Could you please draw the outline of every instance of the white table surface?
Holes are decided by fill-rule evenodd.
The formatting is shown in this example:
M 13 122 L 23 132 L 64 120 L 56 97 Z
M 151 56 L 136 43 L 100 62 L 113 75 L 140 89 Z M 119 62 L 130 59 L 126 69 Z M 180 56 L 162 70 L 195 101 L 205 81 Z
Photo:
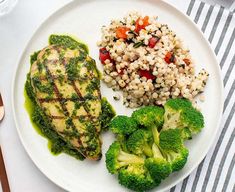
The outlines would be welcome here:
M 24 149 L 20 141 L 14 124 L 11 107 L 11 87 L 14 71 L 18 60 L 23 50 L 33 33 L 42 22 L 52 13 L 71 0 L 19 0 L 19 2 L 11 13 L 1 18 L 0 19 L 0 89 L 5 104 L 6 114 L 4 121 L 0 125 L 0 140 L 4 157 L 11 190 L 14 192 L 42 192 L 42 191 L 58 192 L 65 191 L 54 184 L 45 176 L 40 172 L 31 160 Z M 168 0 L 169 2 L 174 0 Z M 213 0 L 207 0 L 211 2 Z

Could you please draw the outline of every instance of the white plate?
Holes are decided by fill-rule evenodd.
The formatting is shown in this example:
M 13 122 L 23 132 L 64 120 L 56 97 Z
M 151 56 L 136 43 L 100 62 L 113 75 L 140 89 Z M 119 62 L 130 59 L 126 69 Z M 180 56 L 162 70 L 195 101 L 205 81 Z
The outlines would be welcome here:
M 62 154 L 58 156 L 54 156 L 49 152 L 46 139 L 42 137 L 35 131 L 30 122 L 29 117 L 24 107 L 24 94 L 23 94 L 25 79 L 30 67 L 29 60 L 30 54 L 47 46 L 49 35 L 54 33 L 59 34 L 71 34 L 76 36 L 88 44 L 90 50 L 90 54 L 97 62 L 98 68 L 102 69 L 98 59 L 98 49 L 95 43 L 101 38 L 101 26 L 109 23 L 112 18 L 120 18 L 125 15 L 128 11 L 134 10 L 138 10 L 144 15 L 158 15 L 161 22 L 169 25 L 184 42 L 191 51 L 192 56 L 195 61 L 197 70 L 204 68 L 209 71 L 210 75 L 208 83 L 205 90 L 205 102 L 200 105 L 205 118 L 205 127 L 201 133 L 194 137 L 194 139 L 186 143 L 190 151 L 190 154 L 186 166 L 180 171 L 171 175 L 171 176 L 161 183 L 161 185 L 154 190 L 158 191 L 168 189 L 182 180 L 202 161 L 209 149 L 216 135 L 223 108 L 223 99 L 222 95 L 223 89 L 219 66 L 212 50 L 200 31 L 192 21 L 173 7 L 162 1 L 158 0 L 118 0 L 106 0 L 94 1 L 80 0 L 71 3 L 55 13 L 44 22 L 38 29 L 28 44 L 21 58 L 17 68 L 13 85 L 13 94 L 12 98 L 14 115 L 17 128 L 20 138 L 26 150 L 31 158 L 41 171 L 50 179 L 58 185 L 69 191 L 81 191 L 85 192 L 90 191 L 102 192 L 109 191 L 115 192 L 126 191 L 126 189 L 122 188 L 115 177 L 109 174 L 105 167 L 104 157 L 100 162 L 80 161 L 76 160 L 68 155 Z M 131 110 L 124 107 L 121 102 L 115 102 L 112 98 L 113 92 L 102 84 L 102 94 L 107 97 L 114 107 L 118 114 L 130 114 Z M 103 135 L 103 154 L 105 153 L 113 138 L 112 134 L 107 133 Z

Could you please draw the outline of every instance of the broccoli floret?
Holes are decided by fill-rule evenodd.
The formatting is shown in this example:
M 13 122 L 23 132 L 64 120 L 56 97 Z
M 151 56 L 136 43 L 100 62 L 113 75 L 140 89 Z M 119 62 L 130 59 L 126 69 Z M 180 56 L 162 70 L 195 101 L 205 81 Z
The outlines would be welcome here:
M 164 106 L 165 111 L 164 118 L 164 122 L 163 129 L 172 128 L 176 128 L 180 125 L 178 125 L 180 117 L 180 113 L 184 110 L 186 110 L 192 108 L 192 105 L 190 101 L 186 99 L 181 99 L 177 98 L 175 99 L 171 99 L 166 102 Z
M 138 127 L 136 121 L 130 117 L 120 115 L 115 117 L 114 117 L 112 121 L 110 122 L 109 127 L 110 129 L 113 133 L 126 136 L 127 135 L 129 135 L 138 129 Z
M 204 126 L 204 118 L 201 112 L 193 108 L 189 109 L 191 110 L 186 110 L 182 111 L 180 121 L 181 126 L 185 128 L 189 128 L 192 134 L 195 134 L 201 131 L 201 130 Z
M 140 192 L 152 189 L 153 188 L 158 185 L 160 184 L 158 183 L 157 183 L 153 180 L 148 171 L 144 165 L 145 164 L 140 164 L 136 165 L 130 165 L 126 168 L 123 168 L 119 171 L 118 178 L 120 184 L 130 189 L 135 191 Z
M 190 101 L 186 99 L 169 99 L 164 106 L 165 109 L 164 120 L 163 130 L 170 129 L 178 128 L 182 129 L 182 137 L 185 139 L 191 139 L 192 135 L 197 133 L 201 131 L 201 130 L 204 126 L 204 119 L 202 113 L 194 108 L 193 107 Z
M 178 171 L 182 169 L 186 163 L 187 162 L 188 154 L 189 154 L 188 149 L 184 147 L 185 148 L 183 148 L 178 152 L 171 151 L 165 152 L 163 153 L 165 158 L 166 158 L 167 161 L 171 163 L 172 171 Z
M 152 135 L 150 131 L 140 129 L 131 134 L 126 143 L 127 149 L 129 151 L 137 155 L 143 155 L 143 154 L 147 156 L 152 156 L 152 151 L 151 147 L 152 143 Z
M 145 165 L 147 168 L 151 176 L 154 180 L 156 183 L 160 184 L 161 180 L 162 180 L 169 176 L 169 175 L 172 171 L 171 165 L 163 156 L 160 150 L 156 144 L 153 144 L 152 149 L 153 153 L 153 157 L 145 160 Z
M 192 107 L 192 103 L 187 99 L 180 98 L 176 98 L 174 99 L 170 99 L 165 103 L 164 108 L 166 108 L 164 109 L 169 108 L 173 110 L 177 111 L 181 110 L 185 108 L 189 108 Z
M 132 117 L 141 125 L 144 126 L 150 130 L 152 134 L 152 137 L 154 142 L 152 146 L 152 151 L 153 157 L 149 158 L 145 160 L 145 165 L 149 171 L 150 174 L 156 183 L 160 184 L 161 180 L 166 178 L 172 172 L 171 165 L 167 160 L 163 157 L 159 148 L 159 135 L 158 128 L 162 125 L 163 121 L 164 110 L 162 108 L 158 107 L 144 107 L 132 113 Z M 145 145 L 141 144 L 143 145 L 141 146 L 147 146 Z M 135 131 L 133 135 L 136 133 Z
M 159 141 L 159 134 L 158 130 L 162 125 L 163 124 L 164 110 L 163 108 L 155 106 L 146 106 L 148 107 L 143 107 L 137 110 L 132 113 L 132 117 L 137 121 L 137 123 L 152 131 L 153 137 L 154 142 L 158 145 Z
M 171 164 L 172 170 L 173 171 L 177 171 L 183 168 L 187 161 L 188 153 L 188 149 L 184 146 L 182 137 L 181 136 L 181 130 L 179 129 L 170 129 L 166 130 L 162 130 L 160 133 L 159 138 L 159 145 L 162 153 L 166 160 Z
M 162 150 L 165 150 L 170 151 L 168 150 L 176 151 L 176 152 L 180 150 L 184 147 L 181 131 L 180 129 L 166 129 L 168 130 L 163 130 L 160 132 L 159 139 L 159 145 Z
M 180 129 L 181 131 L 181 138 L 184 140 L 191 140 L 192 138 L 192 133 L 188 127 L 184 127 L 186 128 Z
M 164 113 L 164 109 L 160 107 L 154 106 L 145 106 L 147 107 L 143 107 L 133 112 L 132 115 L 133 119 L 135 119 L 137 123 L 141 125 L 146 127 L 150 127 L 154 125 L 154 126 L 158 127 L 162 126 L 163 122 Z
M 119 142 L 115 141 L 115 142 L 111 144 L 107 152 L 106 153 L 106 166 L 108 170 L 111 174 L 116 174 L 120 168 L 127 166 L 130 164 L 142 164 L 144 163 L 144 159 L 140 157 L 133 154 L 130 154 L 123 151 Z

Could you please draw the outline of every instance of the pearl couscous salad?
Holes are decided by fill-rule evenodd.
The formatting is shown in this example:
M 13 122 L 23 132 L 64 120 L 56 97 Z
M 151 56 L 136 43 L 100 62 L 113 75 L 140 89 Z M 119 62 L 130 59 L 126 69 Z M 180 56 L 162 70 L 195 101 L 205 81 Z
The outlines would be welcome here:
M 120 20 L 116 19 L 111 21 L 110 25 L 102 27 L 102 36 L 101 41 L 97 43 L 100 48 L 99 53 L 100 60 L 104 67 L 103 80 L 108 86 L 114 90 L 122 90 L 124 105 L 128 107 L 133 108 L 145 105 L 163 105 L 170 98 L 174 98 L 181 97 L 186 98 L 192 101 L 194 97 L 203 91 L 209 75 L 205 69 L 201 69 L 197 75 L 195 71 L 193 60 L 188 49 L 184 48 L 182 42 L 172 30 L 165 24 L 159 23 L 157 16 L 144 16 L 137 12 L 132 12 Z

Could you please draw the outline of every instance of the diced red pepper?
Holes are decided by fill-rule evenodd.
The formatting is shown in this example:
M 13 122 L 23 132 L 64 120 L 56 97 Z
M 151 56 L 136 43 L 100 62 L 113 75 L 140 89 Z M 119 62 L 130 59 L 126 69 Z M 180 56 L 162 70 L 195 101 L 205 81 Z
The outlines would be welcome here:
M 159 40 L 159 38 L 155 37 L 153 37 L 149 39 L 149 44 L 147 45 L 151 48 L 154 48 L 156 44 Z
M 170 64 L 171 63 L 175 63 L 176 61 L 176 59 L 173 52 L 168 52 L 165 56 L 165 57 L 164 59 L 166 63 Z
M 135 32 L 139 33 L 140 30 L 145 29 L 145 27 L 149 25 L 149 16 L 145 16 L 144 18 L 139 18 L 136 20 L 135 27 Z
M 186 58 L 182 60 L 184 61 L 186 65 L 190 65 L 191 63 L 192 62 L 188 59 Z
M 124 68 L 120 69 L 120 72 L 118 72 L 119 75 L 123 75 L 124 73 Z
M 108 58 L 111 62 L 111 60 L 110 54 L 105 47 L 103 49 L 102 47 L 99 51 L 99 58 L 102 64 L 105 64 L 105 62 Z
M 116 30 L 116 36 L 119 40 L 121 37 L 123 39 L 127 39 L 127 32 L 131 30 L 130 29 L 126 27 L 118 27 Z
M 156 76 L 153 75 L 151 71 L 145 70 L 141 70 L 140 68 L 139 73 L 140 77 L 146 77 L 148 79 L 152 79 L 152 80 L 156 79 Z

